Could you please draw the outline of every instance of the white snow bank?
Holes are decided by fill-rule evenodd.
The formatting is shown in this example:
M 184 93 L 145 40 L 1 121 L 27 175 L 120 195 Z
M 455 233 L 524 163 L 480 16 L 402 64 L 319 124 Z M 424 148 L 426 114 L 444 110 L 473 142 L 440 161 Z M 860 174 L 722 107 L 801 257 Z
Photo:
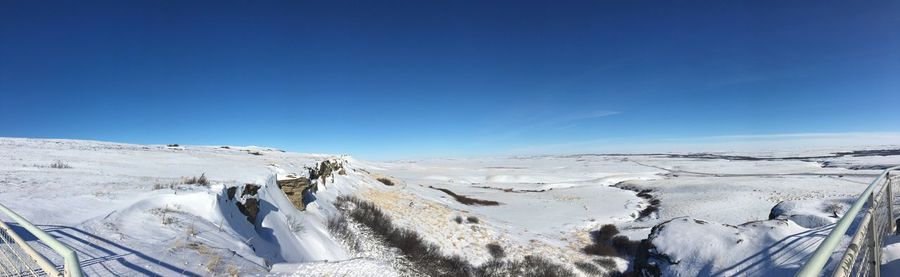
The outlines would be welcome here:
M 837 222 L 849 208 L 855 199 L 853 198 L 841 198 L 843 199 L 821 200 L 808 200 L 786 201 L 781 202 L 772 208 L 768 219 L 788 219 L 805 228 L 816 228 L 825 226 Z
M 650 263 L 657 265 L 663 274 L 669 276 L 793 276 L 795 272 L 816 248 L 822 239 L 831 230 L 826 228 L 807 229 L 788 220 L 770 220 L 751 222 L 736 226 L 698 220 L 686 217 L 671 220 L 655 227 L 649 237 L 652 246 Z
M 277 251 L 283 260 L 278 262 L 303 262 L 327 260 L 342 260 L 348 257 L 341 247 L 331 236 L 324 225 L 328 217 L 319 209 L 320 205 L 309 205 L 305 212 L 298 211 L 276 184 L 275 177 L 271 175 L 259 189 L 260 209 L 258 217 L 262 220 L 257 231 L 262 239 L 269 242 L 278 247 Z M 291 225 L 300 226 L 298 232 L 292 229 Z
M 274 176 L 292 173 L 305 177 L 309 171 L 305 168 L 327 159 L 339 160 L 343 157 L 282 152 L 276 149 L 253 147 L 228 147 L 141 145 L 89 141 L 0 138 L 0 202 L 37 224 L 76 250 L 85 263 L 84 272 L 96 276 L 148 275 L 179 276 L 220 275 L 235 270 L 241 275 L 265 274 L 273 264 L 346 260 L 348 256 L 343 247 L 332 238 L 325 227 L 328 217 L 336 212 L 330 202 L 339 194 L 354 193 L 360 184 L 375 182 L 368 175 L 359 173 L 347 162 L 347 175 L 336 176 L 327 185 L 319 183 L 318 201 L 310 204 L 304 212 L 296 210 L 277 186 Z M 241 199 L 228 199 L 228 187 L 238 187 L 237 197 L 246 184 L 262 185 L 258 192 L 260 210 L 256 222 L 250 223 L 235 204 Z M 209 179 L 210 186 L 182 184 L 186 178 L 202 175 Z M 58 169 L 48 166 L 56 160 L 68 164 L 70 168 Z M 261 155 L 250 154 L 245 150 L 259 150 Z

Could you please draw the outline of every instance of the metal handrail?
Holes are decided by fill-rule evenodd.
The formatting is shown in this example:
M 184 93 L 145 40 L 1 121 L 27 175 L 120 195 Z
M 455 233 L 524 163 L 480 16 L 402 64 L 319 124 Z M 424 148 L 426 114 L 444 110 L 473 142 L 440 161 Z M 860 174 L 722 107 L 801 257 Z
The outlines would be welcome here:
M 874 203 L 875 199 L 875 189 L 886 176 L 893 170 L 900 170 L 900 166 L 896 166 L 885 169 L 875 180 L 873 180 L 857 199 L 850 208 L 840 219 L 835 225 L 833 229 L 795 276 L 808 277 L 820 275 L 837 247 L 840 243 L 845 234 L 858 216 L 861 210 L 866 203 Z M 866 216 L 870 222 L 875 221 L 875 215 L 873 211 L 868 211 Z M 892 196 L 888 195 L 888 205 L 892 205 Z M 889 217 L 890 224 L 893 224 L 894 219 Z M 888 192 L 890 195 L 890 181 L 888 184 Z M 867 228 L 867 226 L 861 226 L 858 228 Z M 879 244 L 873 247 L 880 247 Z M 865 230 L 870 232 L 875 230 Z
M 0 221 L 0 231 L 6 236 L 13 241 L 9 242 L 4 236 L 4 243 L 10 244 L 13 243 L 19 247 L 45 274 L 49 276 L 62 276 L 62 274 L 57 271 L 56 267 L 36 251 L 20 236 L 12 230 L 9 225 L 2 221 Z M 33 270 L 32 274 L 36 274 Z
M 79 261 L 76 252 L 66 245 L 60 242 L 55 238 L 34 225 L 24 218 L 1 204 L 0 205 L 0 212 L 2 212 L 11 218 L 23 228 L 29 232 L 64 258 L 64 276 L 71 277 L 82 277 L 83 275 Z M 35 259 L 45 259 L 42 257 L 31 257 Z M 30 255 L 34 254 L 39 255 L 38 253 L 33 252 L 28 254 Z

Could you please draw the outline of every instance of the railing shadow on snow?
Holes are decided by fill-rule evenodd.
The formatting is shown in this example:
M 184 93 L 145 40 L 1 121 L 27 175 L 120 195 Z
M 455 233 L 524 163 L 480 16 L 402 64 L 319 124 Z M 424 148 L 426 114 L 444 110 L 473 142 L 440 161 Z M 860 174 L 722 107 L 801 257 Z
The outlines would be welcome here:
M 61 240 L 72 241 L 66 244 L 73 248 L 81 258 L 80 262 L 81 268 L 86 268 L 90 266 L 98 264 L 111 274 L 118 276 L 133 276 L 137 274 L 148 276 L 168 275 L 163 272 L 154 272 L 142 266 L 133 263 L 126 258 L 130 256 L 133 256 L 148 262 L 159 266 L 173 273 L 183 276 L 200 277 L 201 275 L 169 263 L 165 262 L 123 245 L 74 227 L 55 225 L 38 225 L 46 232 Z M 118 272 L 113 269 L 108 267 L 105 263 L 114 261 L 131 270 L 131 272 Z M 108 246 L 105 247 L 100 245 L 86 240 L 85 237 Z M 102 255 L 96 255 L 97 251 L 103 253 Z
M 39 239 L 17 223 L 13 221 L 4 221 L 10 228 L 14 232 L 20 236 L 24 241 L 29 242 L 34 241 L 38 241 Z
M 802 264 L 812 253 L 822 239 L 827 236 L 834 226 L 834 223 L 824 226 L 787 236 L 779 240 L 767 247 L 726 268 L 722 269 L 717 272 L 710 272 L 712 268 L 706 267 L 699 275 L 706 276 L 793 276 L 796 271 Z M 738 271 L 730 272 L 735 269 L 739 269 Z

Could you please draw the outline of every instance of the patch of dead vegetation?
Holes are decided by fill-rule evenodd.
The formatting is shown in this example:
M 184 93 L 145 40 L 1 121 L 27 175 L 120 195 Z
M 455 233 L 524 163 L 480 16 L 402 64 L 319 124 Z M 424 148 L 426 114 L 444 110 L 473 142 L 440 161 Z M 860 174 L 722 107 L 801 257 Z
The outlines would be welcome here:
M 429 185 L 429 188 L 441 191 L 451 196 L 458 202 L 466 205 L 489 206 L 494 206 L 501 205 L 501 203 L 496 201 L 488 200 L 477 199 L 457 194 L 447 189 L 434 187 Z
M 205 173 L 202 173 L 199 177 L 195 176 L 196 177 L 184 177 L 182 178 L 182 182 L 183 184 L 196 185 L 209 186 L 209 181 L 205 175 Z
M 384 177 L 379 177 L 375 179 L 377 180 L 383 184 L 387 186 L 394 186 L 395 184 L 391 179 Z
M 574 272 L 565 267 L 538 256 L 528 255 L 521 259 L 508 259 L 496 258 L 505 256 L 505 251 L 497 243 L 487 247 L 494 259 L 477 266 L 472 264 L 460 256 L 444 254 L 437 245 L 425 241 L 417 232 L 395 226 L 391 218 L 378 207 L 372 203 L 355 197 L 341 196 L 337 199 L 336 206 L 353 220 L 360 223 L 370 229 L 386 243 L 400 250 L 406 258 L 418 266 L 419 273 L 429 276 L 575 276 Z

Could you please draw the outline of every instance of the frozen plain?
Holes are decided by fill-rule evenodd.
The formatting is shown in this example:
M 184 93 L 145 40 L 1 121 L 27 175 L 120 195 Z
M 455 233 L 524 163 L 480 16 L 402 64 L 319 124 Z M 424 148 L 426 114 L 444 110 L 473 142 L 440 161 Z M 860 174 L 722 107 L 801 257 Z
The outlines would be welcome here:
M 580 275 L 592 275 L 573 264 L 599 259 L 581 250 L 592 243 L 590 232 L 610 223 L 631 240 L 647 239 L 654 245 L 654 262 L 663 275 L 701 276 L 791 276 L 851 200 L 877 174 L 879 165 L 900 164 L 900 155 L 833 155 L 838 152 L 872 149 L 897 149 L 896 145 L 861 145 L 814 149 L 698 154 L 560 155 L 437 159 L 384 162 L 360 161 L 349 156 L 291 153 L 265 147 L 136 145 L 90 141 L 0 138 L 0 201 L 77 250 L 87 274 L 101 276 L 142 275 L 187 276 L 226 275 L 338 275 L 355 276 L 416 275 L 395 251 L 373 236 L 359 235 L 366 247 L 351 247 L 327 228 L 328 221 L 342 213 L 334 204 L 339 195 L 352 195 L 377 205 L 399 227 L 413 230 L 448 255 L 458 255 L 477 266 L 493 259 L 485 245 L 500 244 L 509 260 L 537 254 Z M 307 211 L 298 211 L 275 184 L 276 176 L 307 174 L 307 168 L 325 160 L 337 161 L 348 170 L 322 183 Z M 260 212 L 255 222 L 248 222 L 227 191 L 231 187 L 243 188 L 246 184 L 259 185 Z M 629 271 L 634 265 L 630 257 L 602 257 L 612 263 L 615 271 Z M 210 186 L 182 185 L 185 178 L 203 174 L 211 180 Z M 499 205 L 471 205 L 462 203 L 446 191 L 472 199 L 495 201 Z M 884 263 L 896 264 L 895 245 L 888 245 Z M 50 168 L 58 160 L 72 168 Z M 774 207 L 779 204 L 778 218 L 770 219 Z M 394 186 L 387 186 L 377 178 L 393 180 Z

